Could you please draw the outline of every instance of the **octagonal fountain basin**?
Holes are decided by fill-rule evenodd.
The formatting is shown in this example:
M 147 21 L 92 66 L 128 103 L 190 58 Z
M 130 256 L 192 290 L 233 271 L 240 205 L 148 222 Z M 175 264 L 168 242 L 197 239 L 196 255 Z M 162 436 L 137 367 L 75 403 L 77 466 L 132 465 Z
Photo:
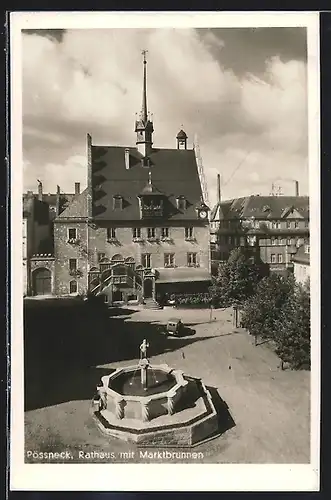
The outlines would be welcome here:
M 130 366 L 123 368 L 119 368 L 109 375 L 102 377 L 97 389 L 97 394 L 93 400 L 91 408 L 92 415 L 101 431 L 107 436 L 133 442 L 140 446 L 166 446 L 191 447 L 218 434 L 218 417 L 210 394 L 201 380 L 190 376 L 184 375 L 183 371 L 173 369 L 166 365 L 151 366 L 148 362 L 147 373 L 147 384 L 143 384 L 141 365 Z
M 145 387 L 141 380 L 141 371 L 138 365 L 118 369 L 108 376 L 104 376 L 101 380 L 102 384 L 98 389 L 103 409 L 113 414 L 118 420 L 127 419 L 135 419 L 146 422 L 163 415 L 175 413 L 175 407 L 178 400 L 184 397 L 185 389 L 188 383 L 184 378 L 182 371 L 170 369 L 167 365 L 161 365 L 155 366 L 149 365 L 147 371 L 147 383 Z

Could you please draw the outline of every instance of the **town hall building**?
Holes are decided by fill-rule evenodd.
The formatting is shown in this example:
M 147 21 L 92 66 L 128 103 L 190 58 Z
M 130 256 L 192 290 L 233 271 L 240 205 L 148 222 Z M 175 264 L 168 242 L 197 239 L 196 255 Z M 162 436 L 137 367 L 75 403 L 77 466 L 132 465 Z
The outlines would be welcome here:
M 174 149 L 156 148 L 153 143 L 154 126 L 147 109 L 147 62 L 144 54 L 143 67 L 143 95 L 141 112 L 135 123 L 136 145 L 127 147 L 94 145 L 91 136 L 87 134 L 87 188 L 73 199 L 69 204 L 54 220 L 54 272 L 52 294 L 60 296 L 91 293 L 104 295 L 106 301 L 148 300 L 153 301 L 174 293 L 192 293 L 206 290 L 210 283 L 211 275 L 209 232 L 209 208 L 205 203 L 194 149 L 189 149 L 187 134 L 181 129 L 174 139 Z

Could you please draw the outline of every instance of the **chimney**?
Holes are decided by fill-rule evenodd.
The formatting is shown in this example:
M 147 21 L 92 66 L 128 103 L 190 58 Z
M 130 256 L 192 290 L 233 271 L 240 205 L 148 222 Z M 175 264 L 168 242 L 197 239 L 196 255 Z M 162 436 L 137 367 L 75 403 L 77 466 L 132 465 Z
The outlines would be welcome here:
M 80 193 L 80 184 L 79 182 L 75 182 L 75 195 L 79 195 Z
M 217 203 L 220 204 L 221 200 L 221 178 L 220 174 L 217 174 Z
M 41 201 L 42 201 L 43 197 L 43 189 L 42 182 L 40 180 L 36 180 L 38 181 L 38 200 Z
M 130 169 L 130 150 L 129 148 L 125 148 L 125 167 L 127 170 Z
M 58 186 L 57 185 L 56 202 L 56 215 L 57 217 L 60 213 L 60 187 Z
M 295 184 L 295 196 L 299 196 L 299 183 L 296 179 Z

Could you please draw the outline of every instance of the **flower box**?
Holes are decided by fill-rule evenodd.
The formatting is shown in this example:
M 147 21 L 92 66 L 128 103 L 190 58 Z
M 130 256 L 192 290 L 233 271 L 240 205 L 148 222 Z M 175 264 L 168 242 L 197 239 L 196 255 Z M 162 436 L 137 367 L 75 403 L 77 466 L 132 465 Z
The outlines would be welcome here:
M 69 271 L 69 275 L 74 277 L 78 278 L 83 276 L 83 272 L 81 270 L 77 269 L 75 270 L 71 270 Z

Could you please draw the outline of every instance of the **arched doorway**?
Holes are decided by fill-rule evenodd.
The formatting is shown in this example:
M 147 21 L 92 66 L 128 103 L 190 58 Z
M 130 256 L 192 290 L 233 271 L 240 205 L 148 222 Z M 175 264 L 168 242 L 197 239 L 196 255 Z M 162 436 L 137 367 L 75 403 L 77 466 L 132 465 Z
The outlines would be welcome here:
M 52 291 L 51 280 L 51 271 L 45 268 L 41 268 L 36 270 L 33 272 L 33 294 L 36 295 L 50 295 Z
M 144 282 L 144 298 L 149 298 L 153 297 L 153 283 L 151 279 L 146 279 Z
M 121 290 L 116 288 L 116 289 L 113 290 L 113 293 L 112 298 L 113 302 L 121 302 L 123 299 L 123 294 Z

